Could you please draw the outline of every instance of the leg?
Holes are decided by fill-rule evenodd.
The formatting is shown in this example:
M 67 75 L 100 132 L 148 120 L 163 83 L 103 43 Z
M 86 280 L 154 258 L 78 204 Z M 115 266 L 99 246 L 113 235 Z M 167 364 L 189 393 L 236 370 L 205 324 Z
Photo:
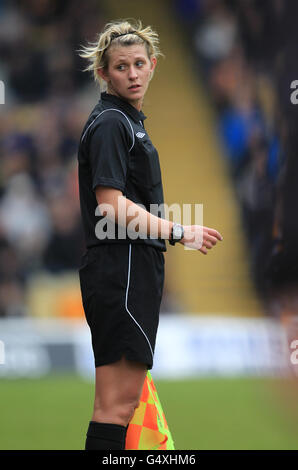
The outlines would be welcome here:
M 135 410 L 138 406 L 145 378 L 147 373 L 147 365 L 127 360 L 123 356 L 120 361 L 96 368 L 96 378 L 94 408 L 92 418 L 88 429 L 85 450 L 91 450 L 114 449 L 124 449 L 127 426 L 133 415 Z
M 127 426 L 134 413 L 134 411 L 138 406 L 144 382 L 147 372 L 147 368 L 145 364 L 130 361 L 123 357 L 120 361 L 108 365 L 102 366 L 96 368 L 96 379 L 95 392 L 94 409 L 92 419 L 94 421 L 118 424 Z

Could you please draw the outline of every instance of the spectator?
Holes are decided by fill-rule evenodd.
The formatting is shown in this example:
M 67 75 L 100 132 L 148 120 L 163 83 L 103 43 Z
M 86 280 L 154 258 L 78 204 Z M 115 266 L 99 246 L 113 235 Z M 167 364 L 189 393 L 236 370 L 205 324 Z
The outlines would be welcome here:
M 67 195 L 60 195 L 52 198 L 49 202 L 49 207 L 52 218 L 53 227 L 52 232 L 44 251 L 43 258 L 43 262 L 45 269 L 55 274 L 63 271 L 72 270 L 77 270 L 79 266 L 84 244 L 82 231 L 78 212 L 77 208 L 72 199 L 68 198 Z

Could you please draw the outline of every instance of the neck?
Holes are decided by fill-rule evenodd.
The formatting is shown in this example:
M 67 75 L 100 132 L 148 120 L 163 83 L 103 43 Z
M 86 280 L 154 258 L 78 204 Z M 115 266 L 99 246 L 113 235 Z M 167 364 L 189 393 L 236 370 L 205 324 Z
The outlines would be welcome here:
M 135 100 L 136 101 L 131 101 L 127 100 L 120 95 L 115 92 L 114 90 L 109 87 L 107 89 L 107 93 L 118 97 L 123 100 L 127 102 L 134 107 L 139 111 L 141 111 L 143 102 L 143 99 Z

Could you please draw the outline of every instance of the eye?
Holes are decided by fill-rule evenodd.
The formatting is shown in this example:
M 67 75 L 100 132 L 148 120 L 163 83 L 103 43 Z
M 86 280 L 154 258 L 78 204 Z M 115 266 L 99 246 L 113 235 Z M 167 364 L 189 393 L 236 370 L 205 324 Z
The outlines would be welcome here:
M 136 64 L 139 68 L 140 67 L 144 64 L 144 62 L 140 60 L 136 62 Z
M 119 69 L 121 71 L 125 69 L 125 65 L 124 64 L 120 64 L 116 67 L 118 71 Z

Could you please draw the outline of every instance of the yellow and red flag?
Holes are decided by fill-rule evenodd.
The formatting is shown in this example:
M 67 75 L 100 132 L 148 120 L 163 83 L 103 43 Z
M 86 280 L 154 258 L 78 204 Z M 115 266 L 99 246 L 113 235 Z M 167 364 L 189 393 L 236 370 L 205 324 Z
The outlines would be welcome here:
M 148 370 L 144 383 L 140 403 L 133 416 L 129 424 L 127 431 L 125 450 L 174 450 L 174 445 L 172 437 L 168 427 L 164 413 L 150 372 Z

